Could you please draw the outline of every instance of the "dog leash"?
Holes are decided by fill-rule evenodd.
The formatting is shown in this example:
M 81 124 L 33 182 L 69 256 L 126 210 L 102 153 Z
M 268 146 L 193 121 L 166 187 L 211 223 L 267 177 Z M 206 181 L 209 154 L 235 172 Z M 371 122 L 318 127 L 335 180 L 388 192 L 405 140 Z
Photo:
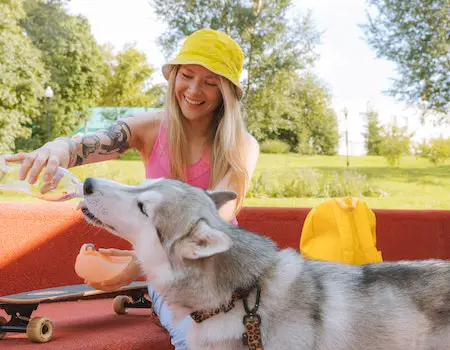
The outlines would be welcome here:
M 260 326 L 261 322 L 261 318 L 257 311 L 258 311 L 261 293 L 261 288 L 258 282 L 256 284 L 256 298 L 254 307 L 250 310 L 248 306 L 248 295 L 244 296 L 243 303 L 246 314 L 243 318 L 243 322 L 246 330 L 243 334 L 243 341 L 244 345 L 248 346 L 248 350 L 263 350 L 262 340 Z

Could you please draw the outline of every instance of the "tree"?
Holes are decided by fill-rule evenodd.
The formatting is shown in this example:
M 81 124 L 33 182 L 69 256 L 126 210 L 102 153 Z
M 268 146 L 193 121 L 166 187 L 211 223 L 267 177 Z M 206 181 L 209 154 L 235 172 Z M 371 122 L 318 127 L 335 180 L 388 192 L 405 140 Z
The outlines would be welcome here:
M 28 137 L 31 132 L 27 124 L 31 125 L 33 121 L 39 114 L 39 103 L 44 93 L 44 86 L 48 78 L 47 73 L 41 60 L 41 54 L 33 45 L 31 41 L 24 33 L 18 22 L 25 16 L 21 0 L 0 0 L 0 7 L 0 94 L 0 153 L 7 152 L 15 149 L 15 144 L 18 137 Z
M 369 5 L 368 18 L 368 23 L 362 26 L 367 42 L 376 52 L 379 57 L 383 57 L 396 63 L 399 76 L 388 93 L 410 104 L 416 104 L 429 111 L 446 113 L 450 108 L 450 34 L 450 2 L 446 0 L 366 0 Z
M 367 155 L 372 155 L 377 156 L 381 155 L 382 133 L 383 129 L 378 118 L 378 112 L 374 109 L 372 107 L 368 106 L 365 116 L 367 121 L 366 127 L 366 131 L 367 132 L 363 133 L 365 140 L 365 146 Z
M 382 135 L 381 151 L 381 155 L 386 158 L 390 166 L 399 166 L 400 156 L 410 154 L 411 150 L 411 138 L 413 134 L 408 132 L 406 127 L 400 127 L 395 124 L 390 124 L 383 128 Z
M 335 112 L 331 107 L 331 95 L 315 76 L 311 74 L 306 74 L 305 76 L 297 80 L 294 86 L 293 93 L 295 94 L 293 99 L 296 104 L 295 111 L 301 115 L 297 123 L 296 129 L 298 136 L 298 152 L 306 154 L 311 154 L 334 155 L 337 149 L 339 138 L 337 119 Z
M 285 73 L 279 73 L 267 82 L 268 88 L 261 88 L 255 92 L 248 109 L 253 110 L 254 117 L 249 120 L 248 126 L 259 141 L 274 139 L 279 139 L 289 144 L 291 148 L 302 154 L 323 154 L 330 155 L 335 154 L 338 143 L 338 132 L 336 115 L 330 107 L 330 95 L 327 90 L 313 74 L 309 73 L 300 77 L 295 73 Z
M 437 138 L 433 138 L 427 141 L 424 141 L 417 146 L 416 153 L 417 156 L 427 159 L 432 163 L 436 165 L 436 164 L 440 164 L 446 162 L 450 157 L 450 138 L 443 138 L 442 136 Z
M 184 38 L 196 30 L 206 27 L 223 31 L 233 37 L 243 49 L 245 58 L 244 65 L 245 71 L 243 83 L 244 89 L 244 102 L 247 112 L 248 129 L 259 140 L 275 137 L 285 140 L 293 147 L 297 146 L 300 140 L 307 139 L 308 145 L 311 139 L 317 152 L 329 153 L 335 146 L 333 124 L 336 124 L 334 115 L 328 106 L 329 100 L 327 93 L 319 92 L 322 88 L 316 79 L 311 79 L 312 75 L 307 72 L 317 58 L 314 48 L 319 39 L 319 34 L 316 30 L 309 14 L 301 15 L 297 13 L 291 0 L 272 1 L 256 0 L 251 1 L 235 0 L 205 0 L 200 2 L 191 0 L 151 0 L 156 13 L 168 25 L 168 29 L 159 39 L 159 43 L 168 57 L 177 49 Z M 311 111 L 311 115 L 305 117 L 305 107 L 297 100 L 308 95 L 304 102 L 315 106 Z M 306 83 L 316 92 L 308 94 L 301 92 Z M 298 120 L 310 120 L 305 124 Z M 307 131 L 305 125 L 311 128 Z M 292 88 L 296 91 L 290 92 Z
M 167 57 L 177 49 L 184 38 L 196 30 L 206 27 L 223 31 L 233 37 L 241 46 L 245 55 L 245 65 L 247 73 L 247 78 L 244 82 L 246 93 L 255 88 L 280 70 L 296 71 L 310 66 L 318 58 L 313 47 L 318 40 L 319 36 L 313 24 L 309 13 L 303 16 L 297 14 L 291 0 L 270 1 L 258 0 L 249 1 L 237 0 L 204 0 L 200 2 L 192 0 L 152 0 L 151 2 L 157 15 L 168 24 L 168 29 L 158 40 Z
M 145 55 L 132 46 L 128 46 L 116 56 L 112 53 L 112 47 L 102 47 L 103 56 L 107 64 L 106 65 L 105 75 L 107 79 L 106 85 L 97 104 L 104 106 L 120 106 L 124 107 L 139 106 L 160 106 L 162 102 L 162 98 L 164 90 L 158 85 L 149 86 L 151 76 L 155 70 L 147 63 L 147 59 Z
M 35 45 L 43 53 L 42 57 L 46 67 L 50 72 L 50 79 L 49 84 L 53 89 L 55 93 L 51 103 L 51 127 L 53 137 L 59 135 L 70 135 L 88 116 L 88 108 L 94 104 L 104 83 L 104 78 L 102 74 L 104 64 L 97 44 L 91 32 L 90 26 L 86 18 L 82 16 L 71 16 L 65 8 L 65 0 L 28 0 L 25 7 L 27 15 L 21 22 L 24 29 Z M 33 131 L 34 137 L 44 142 L 46 126 L 45 110 L 44 105 L 41 109 L 41 119 Z

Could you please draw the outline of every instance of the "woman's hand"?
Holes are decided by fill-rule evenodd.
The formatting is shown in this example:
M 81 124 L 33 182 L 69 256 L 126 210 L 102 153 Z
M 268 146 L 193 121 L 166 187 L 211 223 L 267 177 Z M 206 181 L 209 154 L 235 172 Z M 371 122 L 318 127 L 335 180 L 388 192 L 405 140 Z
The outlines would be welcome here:
M 22 165 L 19 174 L 19 179 L 24 180 L 28 177 L 29 183 L 34 184 L 44 167 L 46 168 L 44 174 L 44 181 L 50 181 L 55 175 L 58 167 L 68 168 L 72 158 L 76 157 L 76 142 L 70 139 L 59 138 L 47 143 L 39 149 L 28 153 L 22 152 L 12 155 L 4 156 L 5 161 L 21 161 Z
M 136 280 L 140 274 L 140 267 L 137 261 L 136 256 L 134 252 L 129 250 L 120 250 L 111 248 L 109 249 L 99 249 L 99 252 L 105 255 L 114 256 L 124 256 L 131 257 L 131 260 L 127 267 L 123 270 L 121 274 L 109 280 L 101 282 L 90 282 L 86 280 L 85 283 L 96 289 L 103 290 L 101 291 L 111 292 L 119 289 L 120 287 L 125 286 Z

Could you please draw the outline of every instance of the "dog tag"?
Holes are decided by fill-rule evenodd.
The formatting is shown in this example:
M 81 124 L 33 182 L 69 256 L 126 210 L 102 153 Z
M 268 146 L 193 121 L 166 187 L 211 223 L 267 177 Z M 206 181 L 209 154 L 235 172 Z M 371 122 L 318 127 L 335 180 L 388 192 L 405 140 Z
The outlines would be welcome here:
M 260 329 L 261 319 L 258 314 L 249 314 L 244 316 L 243 320 L 244 326 L 245 324 L 246 331 L 243 335 L 243 344 L 250 349 L 259 350 L 263 349 Z
M 248 337 L 247 333 L 243 333 L 242 335 L 243 339 L 243 344 L 246 346 L 248 346 Z

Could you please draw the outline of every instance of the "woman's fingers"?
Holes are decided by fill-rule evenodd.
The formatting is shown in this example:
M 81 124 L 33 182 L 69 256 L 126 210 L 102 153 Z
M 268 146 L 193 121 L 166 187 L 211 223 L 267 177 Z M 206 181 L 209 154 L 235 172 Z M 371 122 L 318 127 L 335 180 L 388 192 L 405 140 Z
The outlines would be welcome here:
M 19 152 L 19 153 L 11 155 L 5 155 L 4 157 L 5 161 L 13 162 L 22 161 L 24 160 L 27 153 L 23 152 Z
M 36 181 L 43 168 L 46 166 L 50 153 L 48 150 L 42 149 L 42 150 L 38 152 L 36 157 L 35 158 L 32 166 L 29 173 L 29 182 L 33 185 Z
M 20 171 L 19 172 L 19 180 L 25 180 L 27 176 L 29 171 L 33 165 L 34 161 L 37 156 L 37 152 L 32 152 L 24 155 Z
M 59 157 L 53 154 L 52 153 L 48 159 L 46 168 L 44 174 L 44 181 L 49 181 L 53 179 L 54 178 L 58 168 L 60 165 L 60 161 Z
M 40 192 L 41 194 L 45 194 L 49 192 L 54 189 L 55 186 L 52 183 L 48 182 L 46 183 L 40 188 Z
M 34 184 L 45 167 L 44 177 L 44 181 L 50 181 L 55 175 L 59 166 L 64 163 L 66 167 L 66 160 L 69 156 L 69 151 L 67 143 L 61 144 L 62 143 L 49 142 L 40 148 L 30 153 L 21 152 L 13 155 L 5 155 L 4 158 L 6 162 L 21 161 L 21 168 L 19 172 L 19 179 L 24 180 L 28 177 L 29 183 Z M 66 150 L 68 154 L 64 154 Z

